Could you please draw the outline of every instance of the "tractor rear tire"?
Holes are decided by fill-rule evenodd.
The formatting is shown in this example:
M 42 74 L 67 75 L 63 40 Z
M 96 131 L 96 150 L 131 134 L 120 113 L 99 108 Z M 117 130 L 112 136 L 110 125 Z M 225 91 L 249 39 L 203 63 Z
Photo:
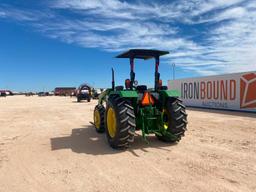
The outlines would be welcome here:
M 132 106 L 129 101 L 126 100 L 117 95 L 113 95 L 115 96 L 112 96 L 108 99 L 107 104 L 105 115 L 105 120 L 106 134 L 108 142 L 112 148 L 117 149 L 124 149 L 128 147 L 134 140 L 135 130 L 136 124 L 134 110 Z
M 183 105 L 181 100 L 177 98 L 168 98 L 165 109 L 164 108 L 166 115 L 166 121 L 168 128 L 167 126 L 166 132 L 170 133 L 170 134 L 163 134 L 162 136 L 156 135 L 157 136 L 159 140 L 166 142 L 179 142 L 187 129 L 187 116 L 185 106 Z M 170 137 L 170 135 L 171 134 L 174 137 Z
M 105 107 L 103 105 L 99 104 L 95 106 L 94 113 L 94 124 L 95 128 L 98 133 L 104 133 L 105 131 L 104 114 L 105 116 Z

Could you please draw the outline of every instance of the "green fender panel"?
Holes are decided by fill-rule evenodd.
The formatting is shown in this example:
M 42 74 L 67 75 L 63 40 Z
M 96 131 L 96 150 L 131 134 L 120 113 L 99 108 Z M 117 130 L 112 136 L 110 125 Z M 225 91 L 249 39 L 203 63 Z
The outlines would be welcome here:
M 121 96 L 119 97 L 132 98 L 137 98 L 138 97 L 138 93 L 135 91 L 130 90 L 126 90 L 124 91 L 116 91 L 109 93 L 112 94 L 118 94 Z
M 161 90 L 160 93 L 160 100 L 163 105 L 162 107 L 164 107 L 166 104 L 167 99 L 171 97 L 177 98 L 180 97 L 180 92 L 177 90 Z
M 163 90 L 159 92 L 165 97 L 180 97 L 181 94 L 180 93 L 178 90 Z
M 138 97 L 138 93 L 135 91 L 129 90 L 117 91 L 113 91 L 112 89 L 108 89 L 106 90 L 102 93 L 100 94 L 98 103 L 101 104 L 105 101 L 106 101 L 106 98 L 111 95 L 120 95 L 120 97 L 129 98 L 136 98 Z

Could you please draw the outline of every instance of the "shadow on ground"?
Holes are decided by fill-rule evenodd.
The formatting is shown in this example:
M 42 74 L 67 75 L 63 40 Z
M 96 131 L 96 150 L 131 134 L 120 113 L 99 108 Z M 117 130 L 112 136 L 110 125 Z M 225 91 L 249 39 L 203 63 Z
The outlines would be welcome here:
M 227 115 L 238 116 L 247 117 L 251 117 L 256 118 L 256 113 L 250 112 L 245 112 L 233 111 L 229 110 L 213 109 L 203 108 L 191 107 L 187 107 L 188 110 L 194 111 L 205 112 L 214 113 Z
M 58 137 L 50 139 L 51 143 L 51 147 L 52 151 L 64 149 L 70 149 L 74 152 L 79 153 L 83 153 L 95 155 L 114 154 L 123 152 L 126 150 L 115 150 L 111 148 L 108 144 L 104 134 L 100 134 L 96 132 L 94 126 L 87 126 L 84 128 L 78 128 L 72 129 L 72 132 L 70 136 Z M 165 143 L 160 141 L 153 135 L 148 137 L 149 144 L 143 140 L 141 136 L 136 136 L 133 144 L 127 150 L 136 156 L 140 156 L 134 151 L 138 149 L 144 152 L 148 152 L 147 148 L 156 148 L 162 150 L 171 151 L 165 147 L 176 145 L 176 144 Z

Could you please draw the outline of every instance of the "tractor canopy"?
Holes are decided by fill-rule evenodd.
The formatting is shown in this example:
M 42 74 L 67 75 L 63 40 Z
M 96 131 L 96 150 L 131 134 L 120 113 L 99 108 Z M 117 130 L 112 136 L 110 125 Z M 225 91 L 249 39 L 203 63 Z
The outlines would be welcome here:
M 156 92 L 159 88 L 160 74 L 158 71 L 159 63 L 159 57 L 170 53 L 168 51 L 164 51 L 147 49 L 131 49 L 115 57 L 118 58 L 129 58 L 130 62 L 130 84 L 130 89 L 132 90 L 134 86 L 135 77 L 134 68 L 134 59 L 145 59 L 143 60 L 154 58 L 155 60 L 155 88 Z
M 147 60 L 146 59 L 156 58 L 170 53 L 167 51 L 154 50 L 146 49 L 131 49 L 115 57 L 118 58 L 134 58 Z

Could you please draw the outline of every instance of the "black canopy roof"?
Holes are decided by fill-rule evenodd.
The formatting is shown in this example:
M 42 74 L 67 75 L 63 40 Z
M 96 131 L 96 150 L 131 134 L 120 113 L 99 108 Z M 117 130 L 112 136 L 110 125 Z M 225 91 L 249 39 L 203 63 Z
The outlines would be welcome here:
M 149 59 L 157 57 L 168 54 L 170 53 L 167 51 L 154 50 L 148 49 L 131 49 L 115 57 L 118 58 L 133 58 L 142 59 L 146 60 L 144 59 Z

